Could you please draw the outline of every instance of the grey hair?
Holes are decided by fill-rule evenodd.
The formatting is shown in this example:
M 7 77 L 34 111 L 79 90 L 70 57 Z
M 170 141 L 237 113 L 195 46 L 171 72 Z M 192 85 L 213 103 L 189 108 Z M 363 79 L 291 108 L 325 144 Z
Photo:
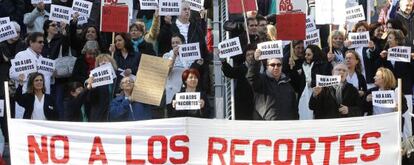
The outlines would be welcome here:
M 21 31 L 21 27 L 20 26 L 17 22 L 13 21 L 10 22 L 14 25 L 14 26 L 17 32 L 18 30 L 20 32 Z

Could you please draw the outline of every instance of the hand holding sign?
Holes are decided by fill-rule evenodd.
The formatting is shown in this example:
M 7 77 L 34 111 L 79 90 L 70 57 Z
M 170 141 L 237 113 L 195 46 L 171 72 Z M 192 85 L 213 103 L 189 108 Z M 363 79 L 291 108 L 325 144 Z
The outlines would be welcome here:
M 319 96 L 322 91 L 322 87 L 319 87 L 317 86 L 313 88 L 313 96 L 315 97 Z
M 341 76 L 339 75 L 325 76 L 327 75 L 318 75 L 317 73 L 316 78 L 316 86 L 322 87 L 326 87 L 331 86 L 339 85 L 341 80 Z

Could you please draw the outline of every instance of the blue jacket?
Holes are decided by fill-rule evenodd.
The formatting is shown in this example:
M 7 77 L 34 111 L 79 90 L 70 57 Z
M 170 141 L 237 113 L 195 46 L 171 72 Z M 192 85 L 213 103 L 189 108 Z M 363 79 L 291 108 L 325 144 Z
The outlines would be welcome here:
M 110 117 L 109 117 L 111 121 L 131 121 L 142 120 L 151 119 L 152 115 L 151 110 L 148 105 L 142 103 L 136 102 L 131 102 L 124 96 L 117 96 L 116 98 L 112 100 L 110 107 Z

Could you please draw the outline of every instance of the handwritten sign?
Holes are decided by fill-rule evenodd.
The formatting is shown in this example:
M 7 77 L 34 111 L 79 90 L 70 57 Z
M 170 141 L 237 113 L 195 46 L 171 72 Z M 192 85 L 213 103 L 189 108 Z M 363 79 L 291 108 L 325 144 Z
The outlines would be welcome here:
M 257 44 L 258 49 L 261 50 L 261 55 L 259 58 L 260 60 L 274 58 L 282 58 L 283 56 L 283 50 L 282 41 L 278 40 L 280 41 L 272 41 L 264 42 Z
M 52 3 L 51 7 L 49 20 L 55 21 L 58 22 L 63 22 L 67 24 L 69 24 L 71 18 L 72 10 L 70 7 L 68 7 L 57 5 L 53 5 Z
M 306 32 L 308 32 L 316 30 L 316 25 L 314 19 L 311 15 L 308 15 L 306 18 Z
M 30 58 L 20 58 L 16 59 L 12 59 L 11 61 L 12 67 L 11 67 L 17 75 L 22 74 L 27 74 L 27 75 L 34 72 L 37 72 L 37 69 L 35 60 Z
M 320 33 L 319 29 L 316 29 L 316 30 L 308 32 L 307 31 L 306 38 L 304 41 L 304 45 L 305 49 L 308 45 L 315 45 L 320 46 Z
M 38 72 L 42 73 L 42 74 L 51 76 L 55 70 L 55 60 L 50 59 L 46 58 L 40 57 L 39 62 L 37 64 L 37 68 Z
M 198 12 L 202 10 L 204 5 L 204 0 L 184 0 L 190 4 L 190 9 L 195 11 L 199 11 Z
M 348 40 L 351 41 L 351 45 L 350 48 L 364 47 L 368 47 L 368 44 L 370 40 L 370 36 L 368 31 L 364 32 L 356 33 L 349 33 L 348 36 Z
M 326 87 L 331 86 L 338 85 L 340 84 L 341 76 L 337 75 L 330 76 L 322 75 L 316 75 L 316 86 L 321 87 Z
M 179 45 L 179 52 L 180 58 L 184 61 L 192 61 L 196 60 L 201 59 L 201 55 L 198 41 L 197 43 L 193 43 L 187 44 Z
M 52 4 L 52 0 L 31 0 L 31 4 L 37 4 L 41 2 L 43 2 L 45 4 Z
M 140 9 L 143 10 L 156 10 L 158 7 L 158 1 L 156 0 L 140 0 Z
M 345 4 L 346 0 L 315 0 L 315 21 L 317 25 L 326 24 L 330 24 L 341 25 L 345 24 L 346 19 L 345 14 Z
M 225 58 L 235 56 L 241 54 L 243 54 L 240 42 L 239 37 L 235 37 L 235 38 L 230 39 L 220 42 L 218 46 L 219 52 L 220 59 L 221 58 Z
M 373 91 L 372 94 L 372 100 L 373 106 L 381 107 L 386 108 L 394 108 L 396 107 L 395 92 L 396 91 L 391 90 L 388 90 L 384 91 Z
M 363 6 L 361 5 L 357 5 L 359 6 L 349 7 L 351 8 L 346 8 L 345 13 L 346 11 L 346 20 L 349 22 L 358 22 L 364 20 L 365 20 L 365 16 Z
M 92 70 L 91 69 L 90 75 L 92 75 L 94 77 L 92 85 L 93 88 L 100 86 L 111 84 L 113 84 L 112 72 L 110 67 L 108 66 L 101 66 L 96 68 Z
M 176 16 L 180 15 L 181 10 L 181 6 L 182 2 L 181 0 L 159 0 L 159 15 L 162 16 Z
M 73 12 L 77 12 L 81 15 L 85 16 L 89 18 L 90 16 L 93 3 L 88 1 L 82 0 L 74 0 L 72 4 L 72 8 Z
M 3 17 L 1 18 L 0 19 L 0 25 L 2 25 L 6 24 L 10 22 L 10 17 Z
M 10 39 L 14 38 L 18 36 L 14 25 L 10 22 L 2 25 L 0 25 L 0 42 Z
M 200 101 L 200 93 L 198 92 L 185 92 L 183 93 L 177 93 L 176 96 L 176 102 L 175 109 L 178 110 L 196 110 L 201 108 Z
M 389 48 L 388 51 L 388 56 L 387 60 L 392 61 L 408 62 L 408 64 L 411 60 L 411 47 L 403 46 L 396 46 L 398 47 Z

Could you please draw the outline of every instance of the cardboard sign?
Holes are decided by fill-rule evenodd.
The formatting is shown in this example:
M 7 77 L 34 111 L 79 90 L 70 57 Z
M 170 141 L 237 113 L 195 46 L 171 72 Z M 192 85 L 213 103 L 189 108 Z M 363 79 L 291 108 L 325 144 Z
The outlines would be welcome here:
M 58 5 L 54 5 L 52 4 L 51 6 L 49 20 L 55 21 L 58 22 L 63 22 L 67 24 L 69 24 L 71 19 L 72 9 L 69 7 L 62 6 Z
M 305 49 L 308 45 L 315 45 L 320 46 L 321 42 L 320 41 L 320 31 L 321 30 L 317 29 L 316 30 L 308 32 L 307 31 L 306 39 L 304 41 L 304 45 Z
M 243 13 L 242 5 L 241 0 L 228 0 L 227 3 L 228 10 L 229 14 L 239 14 Z M 252 11 L 257 11 L 258 7 L 257 6 L 256 0 L 243 0 L 244 4 L 244 6 L 245 12 Z
M 345 24 L 346 19 L 345 6 L 346 0 L 315 0 L 315 20 L 317 25 L 326 24 L 330 24 L 341 25 Z
M 219 53 L 219 57 L 221 58 L 225 58 L 235 56 L 241 54 L 243 54 L 240 42 L 239 37 L 237 37 L 223 41 L 218 44 Z
M 143 10 L 154 10 L 158 9 L 158 1 L 156 0 L 140 0 L 140 9 Z
M 184 0 L 190 4 L 190 9 L 195 11 L 199 11 L 198 12 L 202 10 L 204 7 L 204 0 Z
M 260 60 L 274 58 L 283 58 L 283 50 L 282 41 L 278 40 L 280 41 L 272 41 L 264 42 L 257 44 L 257 47 L 260 51 L 261 49 L 261 55 L 259 58 Z
M 277 7 L 276 5 L 277 12 L 278 14 L 283 12 L 294 11 L 294 10 L 296 11 L 298 10 L 304 13 L 306 13 L 307 9 L 307 5 L 306 1 L 302 0 L 277 0 L 276 3 Z
M 193 43 L 187 44 L 179 45 L 179 55 L 181 60 L 186 61 L 192 61 L 196 60 L 201 59 L 201 56 L 200 49 L 198 41 L 197 43 Z
M 0 19 L 0 25 L 2 25 L 6 24 L 10 22 L 10 17 L 3 17 L 1 18 Z
M 78 18 L 77 25 L 82 25 L 88 23 L 88 17 L 84 16 L 79 16 Z
M 305 28 L 306 22 L 306 17 L 304 13 L 287 13 L 285 14 L 278 14 L 276 17 L 276 22 L 277 22 L 276 26 L 277 32 L 277 39 L 280 40 L 303 40 L 305 39 L 306 31 L 306 26 Z
M 351 44 L 350 48 L 364 47 L 368 47 L 368 45 L 370 40 L 370 36 L 368 31 L 364 32 L 358 33 L 349 33 L 348 36 L 348 40 L 351 41 L 352 44 Z
M 0 26 L 0 42 L 10 39 L 17 37 L 18 35 L 16 31 L 16 29 L 14 25 L 10 22 L 9 23 L 1 25 Z
M 308 32 L 316 30 L 316 25 L 314 19 L 311 15 L 308 15 L 306 18 L 306 32 Z
M 346 11 L 346 21 L 350 22 L 354 22 L 354 23 L 365 20 L 365 16 L 363 6 L 361 5 L 357 5 L 359 6 L 349 7 L 351 8 L 346 8 L 345 13 Z
M 162 16 L 176 16 L 180 15 L 181 9 L 182 0 L 159 0 L 159 15 Z
M 200 100 L 200 93 L 198 92 L 186 92 L 182 93 L 177 93 L 175 98 L 176 100 L 175 110 L 196 110 L 201 109 Z
M 37 72 L 37 66 L 36 61 L 33 59 L 29 58 L 23 59 L 23 58 L 21 59 L 12 59 L 11 62 L 12 65 L 10 69 L 13 69 L 14 71 L 17 75 L 16 77 L 21 74 L 25 74 L 27 75 L 34 72 Z
M 0 117 L 4 117 L 5 106 L 4 101 L 3 99 L 0 99 Z
M 112 71 L 110 67 L 106 66 L 100 66 L 90 71 L 90 75 L 91 75 L 94 77 L 92 85 L 93 88 L 100 86 L 111 84 L 113 84 Z
M 88 1 L 82 0 L 74 0 L 72 6 L 72 8 L 73 12 L 77 12 L 81 15 L 85 16 L 89 18 L 90 16 L 93 3 Z
M 387 59 L 388 61 L 392 61 L 409 62 L 407 63 L 411 62 L 411 47 L 403 46 L 396 46 L 398 47 L 389 48 L 388 51 L 388 55 Z
M 129 26 L 128 11 L 128 6 L 127 6 L 106 5 L 102 7 L 102 12 L 101 31 L 104 32 L 128 32 L 129 29 L 128 24 Z
M 41 74 L 52 76 L 55 70 L 55 60 L 50 59 L 41 57 L 40 56 L 39 61 L 37 64 L 37 68 L 38 72 L 43 73 Z
M 52 4 L 52 0 L 31 0 L 31 4 L 37 4 L 41 2 L 43 2 L 45 4 Z
M 341 80 L 341 76 L 337 75 L 328 76 L 326 75 L 316 75 L 316 86 L 321 87 L 325 87 L 339 85 Z
M 386 108 L 395 108 L 396 106 L 395 91 L 393 90 L 387 90 L 385 91 L 373 91 L 372 94 L 372 102 L 373 106 L 381 107 Z

